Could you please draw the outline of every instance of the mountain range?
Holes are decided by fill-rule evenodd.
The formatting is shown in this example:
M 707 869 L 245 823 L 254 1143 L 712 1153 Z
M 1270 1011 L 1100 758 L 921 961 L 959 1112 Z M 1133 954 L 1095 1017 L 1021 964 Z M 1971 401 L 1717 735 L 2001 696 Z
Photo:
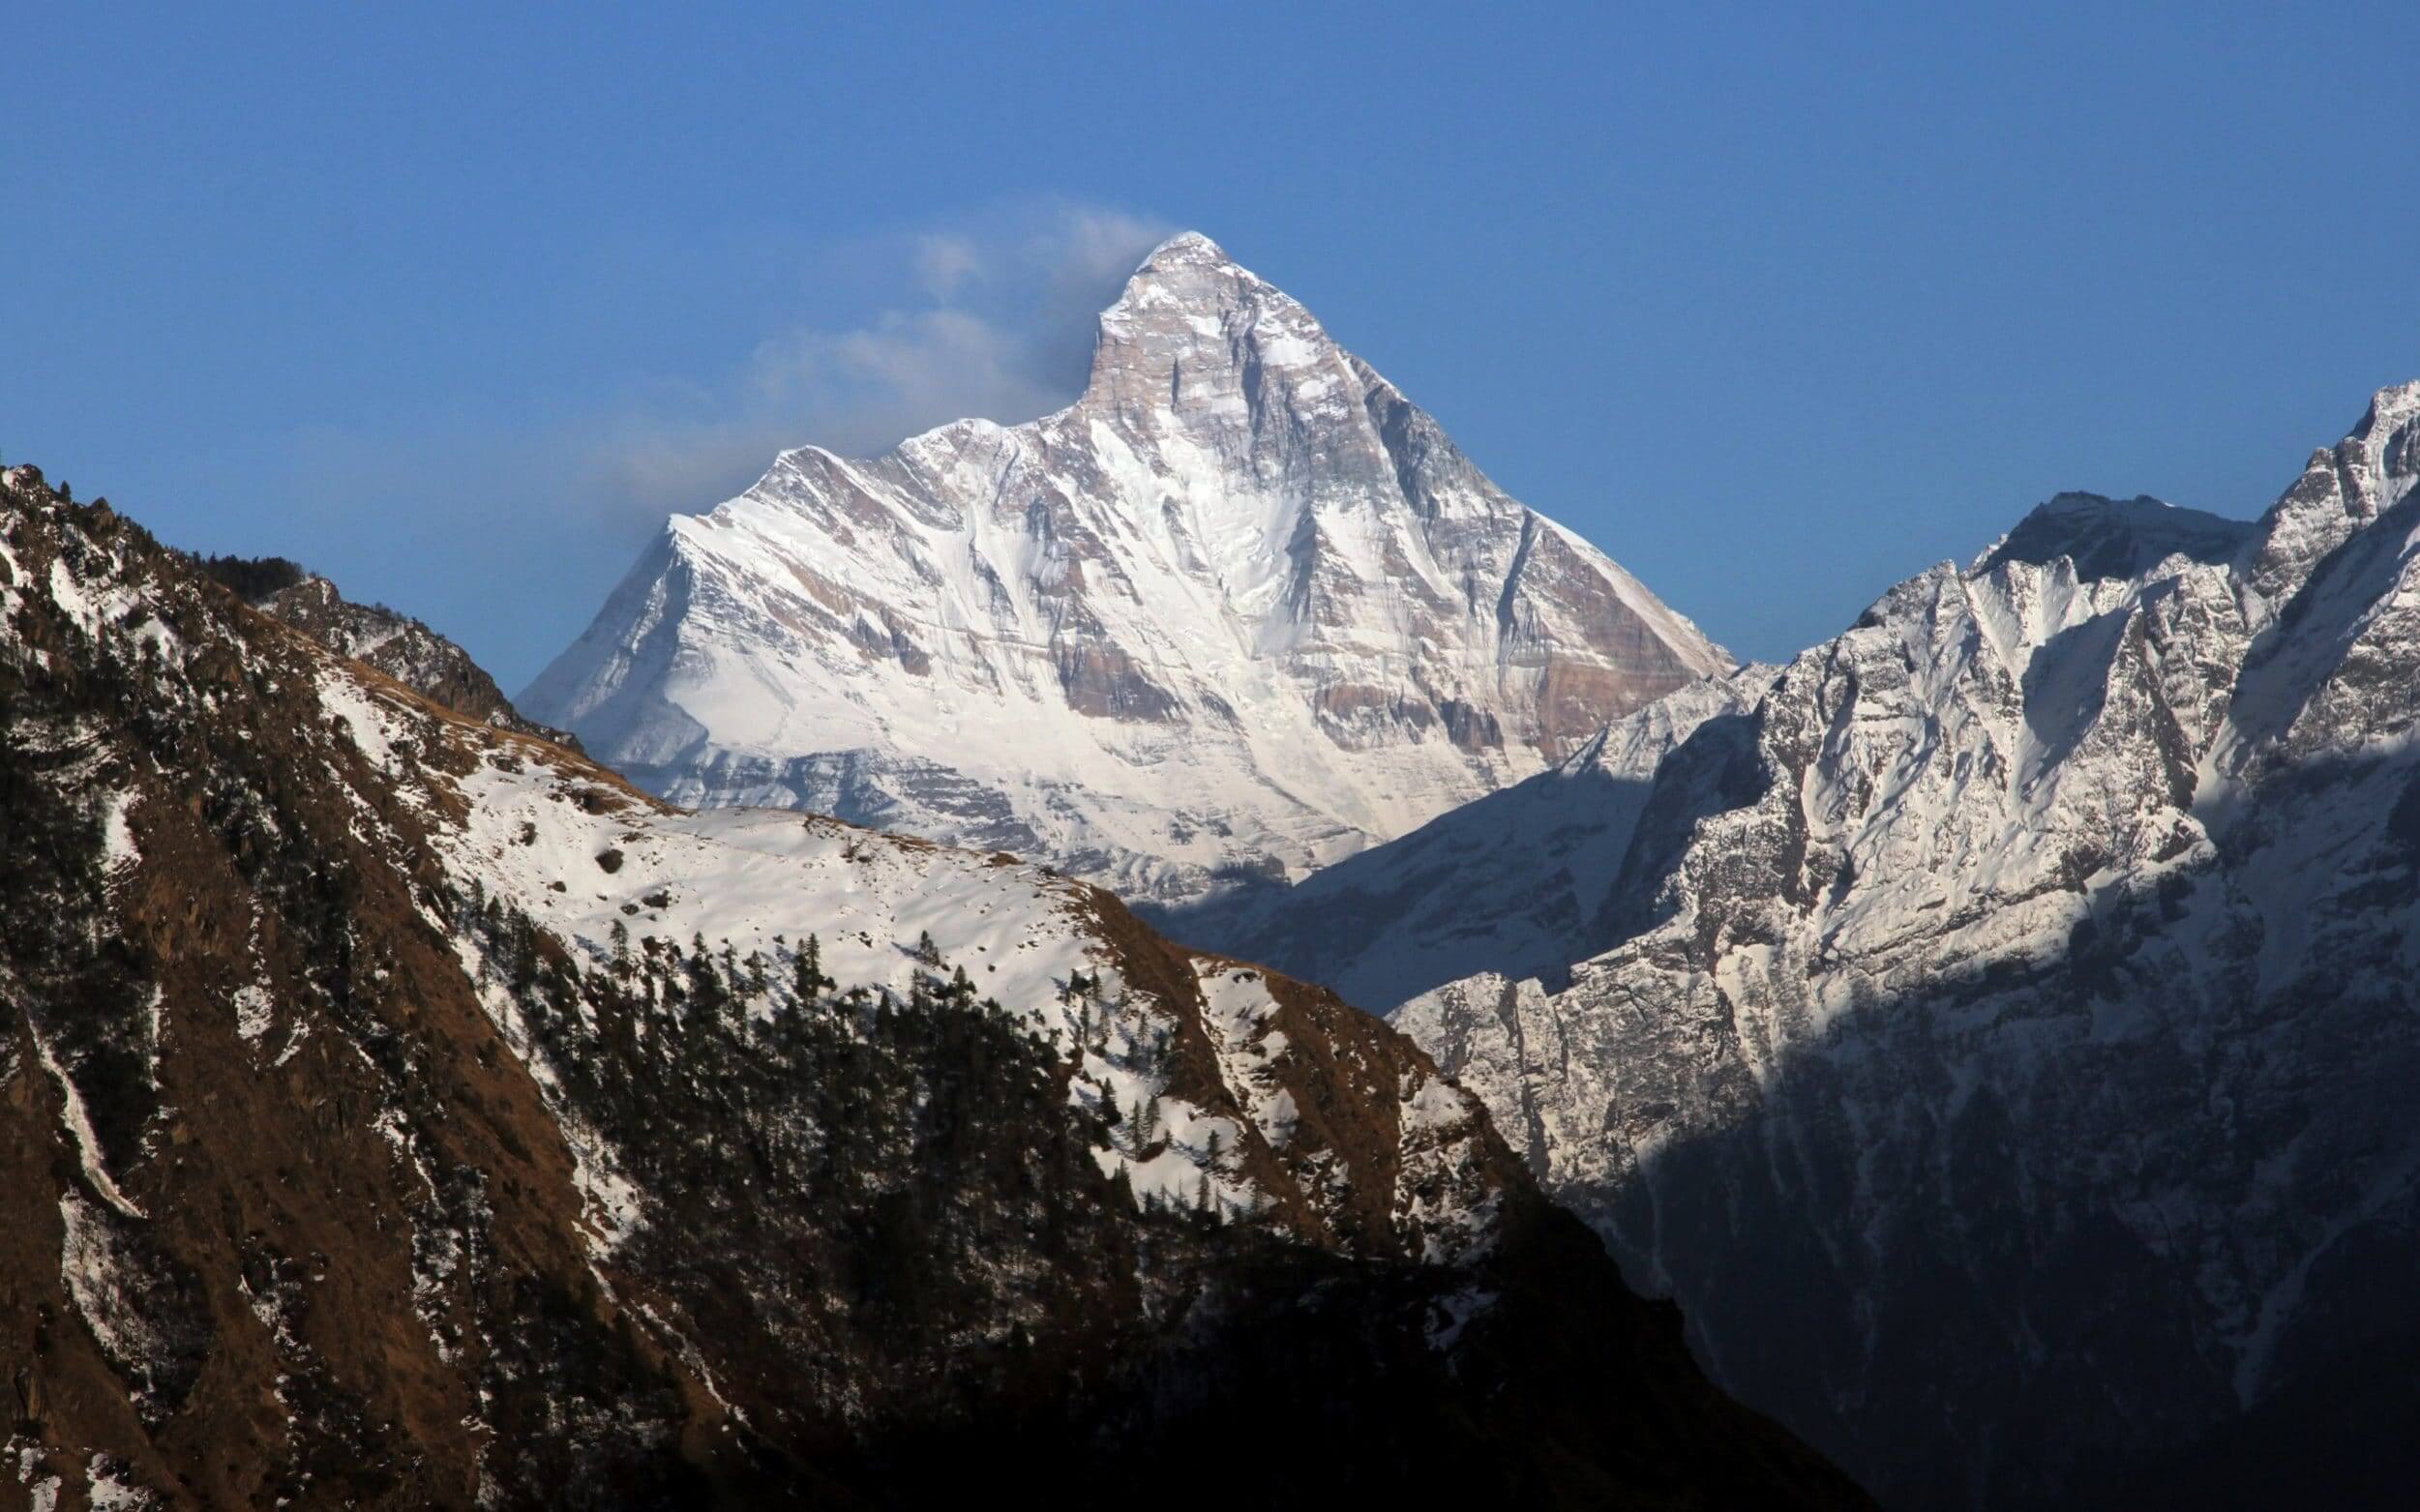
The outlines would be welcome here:
M 1484 1101 L 1532 1173 L 1594 1228 L 1637 1288 L 1680 1300 L 1696 1355 L 1718 1382 L 1805 1435 L 1895 1506 L 2137 1505 L 2150 1486 L 2196 1485 L 2221 1503 L 2335 1493 L 2373 1500 L 2402 1473 L 2374 1426 L 2420 1408 L 2389 1364 L 2420 1332 L 2397 1279 L 2420 1260 L 2420 788 L 2414 765 L 2420 385 L 2392 388 L 2256 521 L 2076 492 L 2051 499 L 1964 565 L 1946 563 L 1890 591 L 1842 635 L 1779 666 L 1741 667 L 1574 537 L 1503 498 L 1422 415 L 1285 297 L 1190 234 L 1154 251 L 1103 319 L 1090 384 L 1070 409 L 1025 427 L 945 426 L 873 462 L 790 452 L 748 495 L 672 529 L 523 701 L 680 800 L 832 808 L 875 825 L 1032 853 L 1121 891 L 1177 938 L 1320 982 L 1396 1024 Z
M 1154 249 L 1102 316 L 1089 383 L 1070 407 L 1018 427 L 962 420 L 870 460 L 789 451 L 742 496 L 667 526 L 580 637 L 515 701 L 443 636 L 281 562 L 188 557 L 19 467 L 0 476 L 0 1356 L 16 1387 L 11 1460 L 38 1503 L 917 1504 L 982 1493 L 1084 1501 L 1166 1495 L 1203 1460 L 1254 1502 L 1898 1507 L 2401 1505 L 2420 1471 L 2420 383 L 2390 388 L 2256 520 L 2074 492 L 1885 594 L 1839 635 L 1780 664 L 1742 666 L 1588 543 L 1512 500 L 1300 305 L 1190 232 Z
M 2420 1319 L 2404 1284 L 2420 1256 L 2420 384 L 2391 388 L 2256 521 L 2076 493 L 2053 498 L 1966 565 L 1944 564 L 1891 590 L 1842 635 L 1778 668 L 1751 668 L 1634 712 L 1569 762 L 1242 909 L 1194 919 L 1196 937 L 1326 980 L 1404 1029 L 1483 1098 L 1547 1187 L 1593 1224 L 1637 1286 L 1681 1301 L 1699 1356 L 1722 1384 L 1806 1434 L 1895 1506 L 2394 1504 L 2415 1468 L 2400 1432 L 2420 1410 L 2406 1369 Z

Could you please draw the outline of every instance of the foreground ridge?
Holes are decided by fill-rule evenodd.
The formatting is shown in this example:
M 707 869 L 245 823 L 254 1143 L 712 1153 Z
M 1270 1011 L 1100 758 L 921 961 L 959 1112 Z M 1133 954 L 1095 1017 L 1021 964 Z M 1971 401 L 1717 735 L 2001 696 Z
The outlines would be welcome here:
M 1543 1201 L 1477 1105 L 1401 1037 L 1311 988 L 1164 943 L 1104 894 L 1040 868 L 787 813 L 674 811 L 569 750 L 451 711 L 246 605 L 105 506 L 73 507 L 20 467 L 0 480 L 0 1363 L 15 1385 L 10 1462 L 37 1500 L 64 1505 L 917 1503 L 977 1488 L 1095 1497 L 1137 1497 L 1210 1444 L 1272 1504 L 1436 1490 L 1501 1502 L 1861 1505 L 1857 1492 L 1787 1437 L 1716 1394 L 1689 1365 L 1671 1311 L 1631 1297 L 1586 1230 Z

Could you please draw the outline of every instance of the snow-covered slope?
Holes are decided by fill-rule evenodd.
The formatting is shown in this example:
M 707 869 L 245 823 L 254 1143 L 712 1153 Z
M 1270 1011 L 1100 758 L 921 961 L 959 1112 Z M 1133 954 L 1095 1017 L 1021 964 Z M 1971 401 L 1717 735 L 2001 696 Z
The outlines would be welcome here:
M 1908 1507 L 2135 1499 L 2125 1478 L 2243 1423 L 2330 1424 L 2347 1458 L 2255 1443 L 2227 1462 L 2236 1494 L 2285 1495 L 2407 1462 L 2399 1435 L 2345 1431 L 2420 1408 L 2392 1359 L 2420 1330 L 2420 389 L 2394 388 L 2257 522 L 2076 494 L 2053 499 L 1966 569 L 1945 564 L 1891 591 L 1850 630 L 1737 695 L 1744 711 L 1665 720 L 1678 743 L 1653 769 L 1538 779 L 1304 884 L 1295 896 L 1330 904 L 1234 947 L 1404 1002 L 1393 1019 L 1484 1098 L 1552 1188 L 1598 1226 L 1635 1282 L 1677 1296 L 1718 1379 L 1832 1451 L 1885 1497 Z M 1487 964 L 1454 982 L 1425 980 L 1457 955 Z
M 1337 344 L 1300 305 L 1190 233 L 1157 248 L 1103 316 L 1089 388 L 1069 409 L 1012 429 L 974 419 L 915 436 L 881 459 L 849 460 L 811 447 L 784 454 L 755 488 L 704 516 L 673 519 L 589 628 L 518 700 L 651 789 L 686 803 L 799 806 L 918 835 L 1046 859 L 1143 902 L 1191 901 L 1234 876 L 1295 877 L 1564 759 L 1611 719 L 1729 664 L 1722 652 L 1593 547 L 1502 493 L 1394 387 Z
M 1070 1103 L 1125 1121 L 1128 1134 L 1094 1152 L 1104 1171 L 1127 1184 L 1138 1201 L 1209 1207 L 1229 1219 L 1277 1212 L 1353 1249 L 1367 1240 L 1348 1209 L 1365 1201 L 1334 1141 L 1305 1126 L 1300 1109 L 1333 1102 L 1334 1090 L 1305 1082 L 1312 1060 L 1291 1056 L 1283 1004 L 1266 972 L 1206 957 L 1183 957 L 1181 979 L 1147 944 L 1135 976 L 1138 929 L 1093 889 L 1030 864 L 873 833 L 839 820 L 778 811 L 728 809 L 692 813 L 633 803 L 614 782 L 538 747 L 500 751 L 432 799 L 461 798 L 467 822 L 436 839 L 456 876 L 562 941 L 585 969 L 608 971 L 650 941 L 729 943 L 745 972 L 767 971 L 776 985 L 752 1011 L 771 1021 L 792 1003 L 802 934 L 815 934 L 822 972 L 879 1002 L 940 990 L 959 971 L 1019 1029 L 1044 1040 L 1071 1061 Z M 1376 1203 L 1402 1231 L 1381 1247 L 1450 1264 L 1487 1242 L 1496 1197 L 1469 1141 L 1484 1128 L 1472 1098 L 1410 1065 L 1393 1087 L 1408 1143 L 1390 1152 L 1391 1185 Z M 422 711 L 336 681 L 321 688 L 322 703 L 344 711 L 354 736 L 375 752 L 426 726 Z M 533 1033 L 506 983 L 491 979 L 484 997 L 512 1041 L 528 1045 Z M 1158 1137 L 1134 1138 L 1136 1109 L 1150 1108 Z M 618 1190 L 618 1176 L 600 1167 L 595 1189 Z M 462 941 L 466 969 L 480 968 L 472 941 Z
M 0 1375 L 14 1394 L 5 1456 L 35 1505 L 939 1505 L 973 1497 L 1138 1502 L 1210 1443 L 1259 1502 L 1311 1506 L 1436 1492 L 1468 1501 L 1862 1504 L 1837 1472 L 1705 1384 L 1669 1312 L 1638 1302 L 1586 1230 L 1545 1201 L 1477 1104 L 1402 1037 L 1319 990 L 1162 941 L 1105 893 L 1036 867 L 786 812 L 674 811 L 567 749 L 459 714 L 243 604 L 109 509 L 70 506 L 22 466 L 0 481 Z
M 1614 722 L 1554 768 L 1449 812 L 1402 838 L 1359 853 L 1290 886 L 1271 884 L 1241 890 L 1177 912 L 1165 926 L 1180 936 L 1237 957 L 1279 964 L 1292 974 L 1328 985 L 1357 1006 L 1383 1015 L 1428 990 L 1481 975 L 1563 983 L 1569 965 L 1605 946 L 1623 859 L 1661 759 L 1711 718 L 1744 715 L 1778 670 L 1770 666 L 1748 666 L 1728 677 L 1701 678 Z

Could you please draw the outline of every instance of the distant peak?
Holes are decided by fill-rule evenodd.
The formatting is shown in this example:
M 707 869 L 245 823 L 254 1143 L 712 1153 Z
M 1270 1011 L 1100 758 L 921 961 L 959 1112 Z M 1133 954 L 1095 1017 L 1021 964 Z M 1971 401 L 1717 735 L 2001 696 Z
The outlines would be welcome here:
M 1107 315 L 1129 313 L 1164 305 L 1215 309 L 1236 303 L 1249 290 L 1268 290 L 1266 282 L 1236 262 L 1219 245 L 1201 232 L 1185 230 L 1156 245 L 1139 263 Z
M 2375 393 L 2359 433 L 2364 433 L 2382 427 L 2390 427 L 2420 413 L 2420 379 L 2383 387 Z
M 1156 246 L 1143 258 L 1136 271 L 1138 275 L 1162 266 L 1211 263 L 1232 265 L 1233 260 L 1216 242 L 1200 231 L 1187 230 L 1173 235 Z
M 2034 509 L 1979 565 L 1985 573 L 2010 561 L 2043 566 L 2062 556 L 2070 560 L 2079 578 L 2090 580 L 2140 577 L 2175 553 L 2205 564 L 2226 560 L 2254 529 L 2254 523 L 2177 507 L 2147 495 L 2122 500 L 2082 492 L 2063 492 Z
M 1248 359 L 1239 341 L 1249 345 L 1248 366 L 1255 371 L 1302 371 L 1333 360 L 1339 353 L 1314 317 L 1294 299 L 1237 262 L 1210 237 L 1189 230 L 1160 243 L 1137 266 L 1119 297 L 1101 315 L 1088 400 L 1117 404 L 1135 414 L 1163 409 L 1181 392 L 1196 391 L 1216 371 L 1230 384 L 1241 383 Z

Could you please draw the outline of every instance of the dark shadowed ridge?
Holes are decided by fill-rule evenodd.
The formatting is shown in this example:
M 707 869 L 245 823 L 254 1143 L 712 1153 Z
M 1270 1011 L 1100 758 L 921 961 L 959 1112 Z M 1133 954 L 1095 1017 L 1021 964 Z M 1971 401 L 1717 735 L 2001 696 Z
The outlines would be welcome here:
M 2214 563 L 2230 559 L 2256 528 L 2256 522 L 2178 508 L 2146 496 L 2121 501 L 2087 493 L 2062 493 L 2032 511 L 1986 560 L 1986 570 L 2006 561 L 2045 564 L 2061 557 L 2069 558 L 2080 578 L 2100 579 L 2139 576 L 2174 552 L 2197 562 Z

